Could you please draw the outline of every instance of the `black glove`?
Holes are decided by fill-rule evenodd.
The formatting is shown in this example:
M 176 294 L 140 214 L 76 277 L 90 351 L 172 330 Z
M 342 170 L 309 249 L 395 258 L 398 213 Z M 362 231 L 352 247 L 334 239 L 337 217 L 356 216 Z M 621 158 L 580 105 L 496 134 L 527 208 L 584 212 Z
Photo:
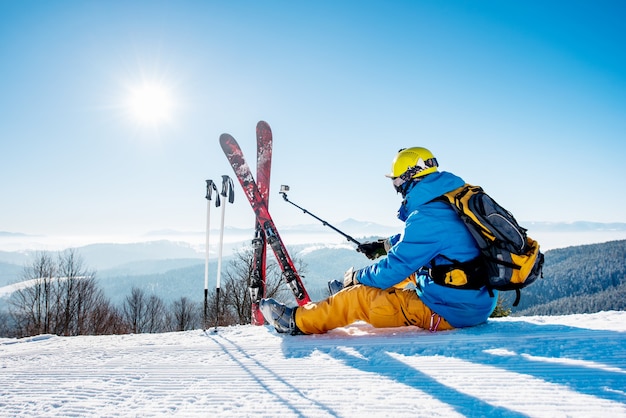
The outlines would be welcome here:
M 362 253 L 369 259 L 373 260 L 377 258 L 387 254 L 385 246 L 386 239 L 379 239 L 379 240 L 372 242 L 363 243 L 357 247 L 357 251 Z

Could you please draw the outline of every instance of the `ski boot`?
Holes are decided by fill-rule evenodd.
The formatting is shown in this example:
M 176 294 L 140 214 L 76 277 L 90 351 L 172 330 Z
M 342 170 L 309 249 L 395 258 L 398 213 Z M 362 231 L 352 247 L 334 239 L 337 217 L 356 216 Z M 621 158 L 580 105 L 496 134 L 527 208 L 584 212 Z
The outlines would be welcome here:
M 344 287 L 343 282 L 341 282 L 337 280 L 333 280 L 328 282 L 328 286 L 329 292 L 331 296 L 337 293 L 343 289 Z
M 282 304 L 273 299 L 261 299 L 259 306 L 262 313 L 268 323 L 274 326 L 277 332 L 282 333 L 288 333 L 292 335 L 299 335 L 303 334 L 298 328 L 295 323 L 295 309 Z

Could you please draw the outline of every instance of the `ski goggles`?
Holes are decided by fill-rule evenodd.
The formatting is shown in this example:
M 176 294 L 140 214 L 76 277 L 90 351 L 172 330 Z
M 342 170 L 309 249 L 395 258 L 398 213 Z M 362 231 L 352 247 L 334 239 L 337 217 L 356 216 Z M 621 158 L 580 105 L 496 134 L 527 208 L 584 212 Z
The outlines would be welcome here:
M 402 191 L 402 185 L 403 185 L 408 181 L 401 177 L 396 177 L 392 178 L 392 183 L 397 193 L 401 193 Z
M 398 193 L 403 193 L 403 185 L 407 182 L 411 180 L 417 180 L 420 178 L 414 178 L 415 175 L 429 168 L 438 167 L 438 164 L 436 158 L 431 158 L 425 161 L 420 158 L 415 166 L 411 167 L 401 175 L 397 177 L 391 177 L 394 188 Z

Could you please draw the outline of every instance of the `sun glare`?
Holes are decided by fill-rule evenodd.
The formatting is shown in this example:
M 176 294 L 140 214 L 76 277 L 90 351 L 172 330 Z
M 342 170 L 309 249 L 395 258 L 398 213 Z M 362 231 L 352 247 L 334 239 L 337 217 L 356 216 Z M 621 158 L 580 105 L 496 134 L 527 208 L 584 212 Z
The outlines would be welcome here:
M 161 83 L 145 81 L 140 84 L 130 89 L 128 100 L 128 110 L 132 119 L 141 125 L 155 127 L 170 122 L 173 115 L 175 104 L 171 91 Z

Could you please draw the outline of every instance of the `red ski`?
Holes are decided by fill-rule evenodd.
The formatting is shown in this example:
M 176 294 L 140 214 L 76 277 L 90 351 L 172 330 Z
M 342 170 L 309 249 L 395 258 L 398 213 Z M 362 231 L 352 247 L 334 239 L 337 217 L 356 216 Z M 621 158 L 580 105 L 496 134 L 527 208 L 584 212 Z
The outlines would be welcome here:
M 255 236 L 252 241 L 253 253 L 253 262 L 251 268 L 250 294 L 251 298 L 251 324 L 256 325 L 264 325 L 264 318 L 259 308 L 259 302 L 265 295 L 266 273 L 266 250 L 267 244 L 262 224 L 257 217 L 255 228 Z M 269 207 L 269 193 L 271 168 L 272 146 L 272 133 L 270 125 L 263 121 L 259 121 L 256 127 L 257 151 L 257 187 L 266 206 Z
M 279 265 L 283 272 L 284 278 L 294 294 L 297 302 L 300 306 L 310 302 L 310 298 L 280 237 L 267 207 L 267 204 L 262 195 L 255 181 L 251 171 L 236 140 L 230 134 L 222 134 L 220 137 L 220 144 L 233 169 L 252 208 L 256 216 L 257 222 L 261 227 L 264 233 L 265 239 L 272 249 Z

